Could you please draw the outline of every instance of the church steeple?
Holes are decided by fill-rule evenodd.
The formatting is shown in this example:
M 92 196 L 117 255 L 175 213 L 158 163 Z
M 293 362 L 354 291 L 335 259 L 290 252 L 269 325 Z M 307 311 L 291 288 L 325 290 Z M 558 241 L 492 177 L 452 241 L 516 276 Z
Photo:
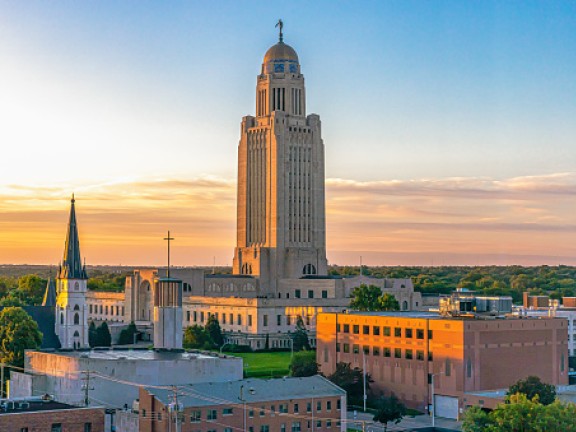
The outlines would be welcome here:
M 73 194 L 72 196 L 70 213 L 63 259 L 59 274 L 59 278 L 76 279 L 86 279 L 88 278 L 84 267 L 81 260 L 79 241 L 77 224 L 75 210 L 75 199 Z

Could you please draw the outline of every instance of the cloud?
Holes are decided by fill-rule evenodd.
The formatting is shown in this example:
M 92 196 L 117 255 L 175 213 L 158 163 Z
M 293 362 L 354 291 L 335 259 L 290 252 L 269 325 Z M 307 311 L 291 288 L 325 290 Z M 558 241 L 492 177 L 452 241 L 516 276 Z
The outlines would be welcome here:
M 338 251 L 339 263 L 346 255 L 355 263 L 358 251 L 372 251 L 374 257 L 392 253 L 414 256 L 425 254 L 501 256 L 532 257 L 561 257 L 576 260 L 576 226 L 573 216 L 576 212 L 576 172 L 503 179 L 475 178 L 449 178 L 381 181 L 360 181 L 348 179 L 327 179 L 327 231 L 328 250 Z M 178 265 L 210 264 L 214 256 L 218 256 L 222 265 L 230 263 L 235 241 L 236 185 L 234 180 L 208 176 L 189 179 L 156 178 L 152 179 L 125 179 L 103 184 L 10 185 L 0 186 L 0 262 L 56 262 L 61 253 L 71 193 L 75 192 L 83 249 L 91 263 L 155 264 L 163 261 L 164 248 L 161 239 L 168 228 L 176 235 L 175 254 Z

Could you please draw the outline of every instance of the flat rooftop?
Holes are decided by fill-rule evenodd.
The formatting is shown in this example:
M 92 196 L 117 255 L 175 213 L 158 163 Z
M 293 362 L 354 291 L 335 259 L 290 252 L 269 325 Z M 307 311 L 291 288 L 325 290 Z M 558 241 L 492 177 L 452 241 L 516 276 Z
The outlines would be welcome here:
M 240 396 L 248 403 L 255 403 L 267 401 L 328 397 L 337 397 L 345 395 L 345 391 L 320 375 L 309 377 L 293 377 L 274 379 L 247 379 L 235 381 L 192 384 L 178 386 L 179 401 L 186 407 L 207 406 L 226 404 L 238 405 Z M 172 389 L 145 388 L 165 405 L 172 403 L 174 393 Z
M 364 311 L 348 310 L 345 312 L 338 312 L 339 315 L 364 316 L 374 316 L 396 318 L 414 318 L 423 319 L 469 321 L 473 320 L 478 321 L 482 321 L 486 320 L 490 321 L 497 320 L 534 320 L 559 318 L 560 317 L 537 316 L 521 316 L 509 314 L 493 316 L 480 313 L 473 315 L 451 316 L 442 316 L 439 312 L 427 311 Z M 336 314 L 336 312 L 322 312 L 325 314 Z
M 0 415 L 26 413 L 44 411 L 64 410 L 75 409 L 86 409 L 83 407 L 79 407 L 51 400 L 41 400 L 40 398 L 32 399 L 25 399 L 19 398 L 14 400 L 6 399 L 0 399 Z
M 100 350 L 70 351 L 66 350 L 44 351 L 36 351 L 45 354 L 77 358 L 82 358 L 100 360 L 120 361 L 125 360 L 150 361 L 197 360 L 204 360 L 222 358 L 238 358 L 238 357 L 200 352 L 183 352 L 157 351 L 145 349 L 113 349 L 109 350 Z

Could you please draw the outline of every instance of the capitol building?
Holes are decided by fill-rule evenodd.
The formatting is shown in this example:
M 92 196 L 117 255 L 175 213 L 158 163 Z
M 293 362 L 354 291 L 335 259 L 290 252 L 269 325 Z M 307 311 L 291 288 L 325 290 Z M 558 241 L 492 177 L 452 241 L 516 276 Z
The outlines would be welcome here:
M 288 348 L 299 316 L 308 330 L 311 343 L 315 347 L 316 315 L 321 312 L 343 312 L 349 307 L 351 290 L 363 283 L 375 285 L 396 297 L 403 311 L 422 308 L 421 293 L 415 293 L 410 279 L 376 279 L 363 276 L 343 277 L 329 275 L 326 255 L 325 164 L 320 115 L 307 113 L 305 82 L 297 52 L 284 41 L 281 28 L 278 41 L 265 53 L 260 72 L 257 76 L 255 114 L 242 118 L 238 151 L 237 234 L 232 275 L 209 274 L 205 270 L 190 268 L 170 270 L 170 276 L 181 282 L 182 326 L 204 325 L 211 314 L 218 319 L 228 343 L 250 345 L 253 349 L 272 348 Z M 145 340 L 154 333 L 154 300 L 159 278 L 165 276 L 165 270 L 137 269 L 126 279 L 125 293 L 107 293 L 86 290 L 86 273 L 80 266 L 79 242 L 78 238 L 73 204 L 68 236 L 74 240 L 67 243 L 62 269 L 72 265 L 72 272 L 61 271 L 57 283 L 56 321 L 57 331 L 64 348 L 86 348 L 88 323 L 106 321 L 112 329 L 113 337 L 130 322 L 134 322 Z M 76 291 L 61 287 L 80 286 Z M 67 263 L 71 256 L 75 263 Z

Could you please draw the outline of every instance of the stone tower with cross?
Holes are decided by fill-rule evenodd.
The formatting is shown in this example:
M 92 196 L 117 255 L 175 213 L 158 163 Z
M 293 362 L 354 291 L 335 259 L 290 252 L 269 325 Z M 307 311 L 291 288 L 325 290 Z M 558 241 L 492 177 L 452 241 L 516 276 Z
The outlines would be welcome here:
M 233 273 L 239 275 L 252 275 L 259 278 L 262 287 L 266 287 L 270 294 L 275 295 L 279 279 L 296 279 L 306 276 L 321 276 L 327 274 L 325 218 L 324 147 L 321 135 L 321 125 L 319 115 L 313 114 L 307 115 L 304 78 L 302 74 L 297 53 L 283 41 L 283 23 L 279 20 L 279 41 L 266 52 L 260 73 L 257 77 L 256 98 L 256 116 L 243 117 L 238 155 L 237 244 L 233 262 Z

